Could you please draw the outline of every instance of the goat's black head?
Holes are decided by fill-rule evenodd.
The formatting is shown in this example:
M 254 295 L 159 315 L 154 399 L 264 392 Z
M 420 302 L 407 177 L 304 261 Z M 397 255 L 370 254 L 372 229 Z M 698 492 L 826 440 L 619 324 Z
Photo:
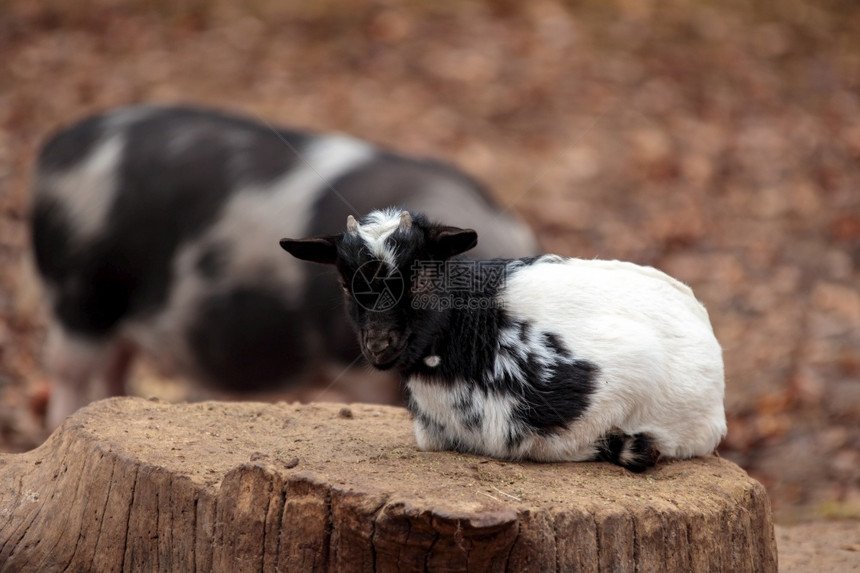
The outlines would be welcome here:
M 417 358 L 434 334 L 434 324 L 444 319 L 439 311 L 413 304 L 415 298 L 423 288 L 419 270 L 424 262 L 443 261 L 473 248 L 478 243 L 475 230 L 432 224 L 422 215 L 394 208 L 371 212 L 359 221 L 349 216 L 346 231 L 339 235 L 301 239 L 281 239 L 280 246 L 299 259 L 320 263 L 336 265 L 347 300 L 347 307 L 357 332 L 364 356 L 377 368 L 386 369 L 407 363 Z

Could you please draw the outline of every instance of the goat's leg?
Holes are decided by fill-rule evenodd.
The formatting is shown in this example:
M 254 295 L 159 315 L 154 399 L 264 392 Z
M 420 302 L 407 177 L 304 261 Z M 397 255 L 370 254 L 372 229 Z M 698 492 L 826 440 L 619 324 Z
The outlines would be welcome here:
M 95 340 L 69 332 L 58 325 L 52 325 L 49 331 L 46 355 L 46 365 L 51 381 L 51 392 L 46 414 L 46 426 L 49 431 L 59 426 L 66 417 L 92 401 L 115 395 L 125 394 L 125 382 L 134 352 L 129 344 L 115 339 Z

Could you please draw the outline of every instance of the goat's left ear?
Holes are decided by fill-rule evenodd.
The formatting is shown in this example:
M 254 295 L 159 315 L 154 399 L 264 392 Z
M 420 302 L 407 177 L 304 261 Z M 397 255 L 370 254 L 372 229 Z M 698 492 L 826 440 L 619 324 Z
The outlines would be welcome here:
M 428 246 L 432 254 L 439 259 L 446 259 L 470 250 L 477 245 L 477 232 L 471 229 L 463 229 L 455 227 L 443 226 L 436 226 L 431 228 L 428 234 Z
M 341 235 L 330 236 L 301 239 L 281 239 L 279 243 L 282 248 L 298 259 L 324 264 L 335 264 L 337 260 L 337 244 Z

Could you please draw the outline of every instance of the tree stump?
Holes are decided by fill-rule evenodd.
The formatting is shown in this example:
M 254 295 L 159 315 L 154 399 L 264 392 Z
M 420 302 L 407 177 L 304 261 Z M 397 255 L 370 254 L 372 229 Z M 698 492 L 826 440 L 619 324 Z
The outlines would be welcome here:
M 36 451 L 0 456 L 0 569 L 7 571 L 519 571 L 775 571 L 777 559 L 769 502 L 764 488 L 733 463 L 714 457 L 663 463 L 650 472 L 638 475 L 605 463 L 515 463 L 450 452 L 420 452 L 415 445 L 408 413 L 398 408 L 371 405 L 223 403 L 170 404 L 131 398 L 100 401 L 76 413 Z

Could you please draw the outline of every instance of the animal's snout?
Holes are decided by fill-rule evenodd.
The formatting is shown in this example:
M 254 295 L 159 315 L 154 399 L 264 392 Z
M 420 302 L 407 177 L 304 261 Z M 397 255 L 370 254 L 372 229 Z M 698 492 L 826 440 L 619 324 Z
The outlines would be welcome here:
M 370 329 L 365 332 L 365 338 L 364 343 L 367 350 L 374 355 L 379 355 L 391 347 L 396 345 L 396 335 L 393 331 L 387 330 Z
M 396 330 L 384 328 L 368 328 L 362 332 L 362 343 L 364 354 L 373 365 L 381 369 L 386 369 L 391 367 L 395 364 L 402 352 L 406 338 L 401 333 Z

